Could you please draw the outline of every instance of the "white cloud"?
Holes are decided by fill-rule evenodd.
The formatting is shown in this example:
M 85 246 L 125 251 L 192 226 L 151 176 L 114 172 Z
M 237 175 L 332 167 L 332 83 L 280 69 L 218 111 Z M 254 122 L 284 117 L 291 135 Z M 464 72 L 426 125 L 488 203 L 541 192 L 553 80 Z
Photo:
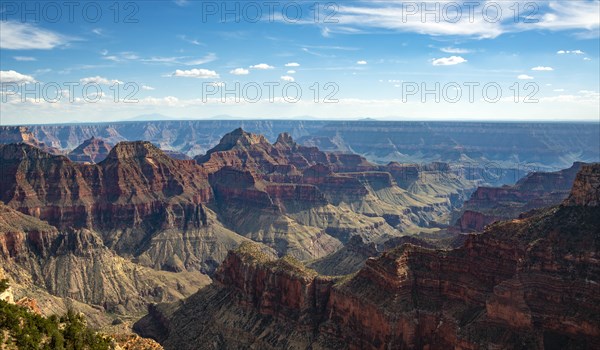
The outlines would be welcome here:
M 577 55 L 586 54 L 583 51 L 579 50 L 561 50 L 557 51 L 557 54 L 573 54 Z
M 80 79 L 81 84 L 87 84 L 92 83 L 106 85 L 123 84 L 123 82 L 118 80 L 110 80 L 106 78 L 98 76 L 94 76 L 96 77 L 88 77 Z
M 297 72 L 294 70 L 289 70 L 288 69 L 287 74 L 294 74 Z
M 147 85 L 142 85 L 142 90 L 145 90 L 150 91 L 155 90 L 155 88 Z
M 435 59 L 432 60 L 432 65 L 437 66 L 441 66 L 456 65 L 462 63 L 467 62 L 467 60 L 459 56 L 449 56 L 451 57 L 446 57 Z
M 19 73 L 13 70 L 8 70 L 10 71 L 0 71 L 0 82 L 1 84 L 12 83 L 34 83 L 35 79 L 31 76 Z
M 537 66 L 530 69 L 533 71 L 553 71 L 554 69 L 552 67 L 546 66 Z
M 290 76 L 281 76 L 281 80 L 283 80 L 287 82 L 293 82 L 295 81 L 294 77 Z
M 580 29 L 586 32 L 581 33 L 577 33 L 581 36 L 598 36 L 598 30 L 600 23 L 600 18 L 597 13 L 600 9 L 598 1 L 552 1 L 547 3 L 547 8 L 540 6 L 539 14 L 535 18 L 539 21 L 536 23 L 521 23 L 516 27 L 523 30 L 538 29 L 545 29 L 553 31 Z
M 219 78 L 219 73 L 218 75 L 215 71 L 204 69 L 192 69 L 190 70 L 176 70 L 172 75 L 172 76 L 179 77 L 186 77 L 204 79 L 212 79 Z
M 225 86 L 225 83 L 223 82 L 213 82 L 209 84 L 212 86 L 217 87 L 221 87 Z
M 13 58 L 17 61 L 36 61 L 38 60 L 34 57 L 26 56 L 14 56 Z
M 517 76 L 517 79 L 522 80 L 530 80 L 534 79 L 534 77 L 524 74 L 522 74 Z
M 564 89 L 555 89 L 552 91 L 557 92 L 563 92 L 566 90 Z
M 533 13 L 524 20 L 514 21 L 512 17 L 514 3 L 485 1 L 473 2 L 468 5 L 462 2 L 453 2 L 446 0 L 436 3 L 431 0 L 412 3 L 394 0 L 381 0 L 377 1 L 346 2 L 337 6 L 335 18 L 339 24 L 331 24 L 322 33 L 325 37 L 332 33 L 361 34 L 385 30 L 423 34 L 433 36 L 458 36 L 485 39 L 495 38 L 503 34 L 539 30 L 555 31 L 570 30 L 575 37 L 591 39 L 599 37 L 599 1 L 556 1 L 540 2 Z M 437 15 L 438 21 L 429 16 L 432 11 Z M 528 12 L 521 10 L 521 14 L 524 18 Z M 439 10 L 433 10 L 435 5 L 439 5 Z M 302 24 L 309 23 L 305 20 Z
M 591 58 L 587 57 L 584 57 L 583 60 L 586 61 L 591 61 Z
M 264 63 L 260 63 L 260 64 L 250 66 L 251 69 L 264 70 L 273 69 L 274 67 Z
M 242 68 L 237 68 L 235 69 L 230 71 L 230 74 L 237 75 L 247 75 L 249 74 L 249 70 Z
M 356 64 L 361 65 L 366 65 L 367 63 L 368 62 L 364 60 L 360 60 L 356 62 Z
M 299 67 L 300 65 L 300 64 L 295 62 L 291 62 L 286 64 L 285 63 L 285 67 Z
M 446 47 L 444 48 L 440 48 L 440 51 L 447 53 L 454 54 L 463 54 L 470 53 L 471 51 L 471 50 L 459 48 L 450 47 Z
M 431 10 L 433 4 L 424 2 L 416 4 L 417 13 L 413 15 L 407 15 L 409 10 L 404 2 L 394 1 L 380 1 L 371 3 L 359 3 L 349 2 L 350 5 L 340 5 L 335 17 L 345 27 L 352 30 L 346 33 L 363 32 L 369 29 L 383 29 L 404 32 L 410 32 L 435 36 L 444 35 L 454 35 L 469 36 L 481 38 L 495 38 L 505 31 L 500 20 L 494 23 L 487 21 L 480 15 L 470 19 L 468 15 L 468 9 L 462 7 L 460 14 L 455 10 L 449 10 L 445 17 L 456 19 L 455 23 L 443 19 L 439 21 L 431 20 L 422 21 L 422 17 L 425 5 Z M 475 11 L 481 13 L 481 6 L 476 6 Z M 489 11 L 492 18 L 494 16 L 493 8 Z M 333 32 L 337 27 L 330 28 Z
M 0 21 L 0 45 L 0 49 L 19 50 L 26 50 L 41 49 L 46 50 L 61 46 L 66 44 L 73 39 L 55 32 L 37 27 L 30 24 L 13 21 Z
M 102 36 L 104 34 L 102 29 L 100 28 L 96 28 L 92 30 L 93 33 L 97 35 Z

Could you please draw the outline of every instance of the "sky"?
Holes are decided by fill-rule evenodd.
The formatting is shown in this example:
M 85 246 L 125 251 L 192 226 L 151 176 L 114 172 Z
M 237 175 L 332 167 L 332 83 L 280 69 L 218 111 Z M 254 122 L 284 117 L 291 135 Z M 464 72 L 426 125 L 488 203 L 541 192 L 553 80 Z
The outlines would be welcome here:
M 151 115 L 155 118 L 195 119 L 215 118 L 326 119 L 438 120 L 559 121 L 600 121 L 600 39 L 599 34 L 600 2 L 596 1 L 350 1 L 326 2 L 304 1 L 161 1 L 59 1 L 43 2 L 3 1 L 0 6 L 0 124 L 18 124 L 116 121 Z

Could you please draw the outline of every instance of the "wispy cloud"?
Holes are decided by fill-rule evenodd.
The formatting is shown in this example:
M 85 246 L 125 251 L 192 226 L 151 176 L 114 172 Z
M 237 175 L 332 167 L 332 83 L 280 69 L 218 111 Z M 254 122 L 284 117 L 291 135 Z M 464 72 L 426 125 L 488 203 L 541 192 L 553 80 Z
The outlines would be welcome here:
M 178 65 L 184 65 L 188 66 L 201 65 L 215 61 L 218 57 L 213 53 L 209 53 L 200 58 L 195 58 L 191 56 L 171 56 L 167 57 L 161 56 L 141 57 L 134 53 L 130 52 L 124 52 L 108 55 L 108 51 L 102 51 L 103 59 L 115 62 L 137 61 L 148 64 Z
M 189 4 L 189 0 L 174 0 L 173 2 L 178 6 L 183 7 L 188 5 Z
M 123 84 L 123 82 L 119 80 L 113 79 L 108 79 L 100 76 L 97 76 L 93 77 L 88 77 L 80 79 L 80 82 L 83 84 L 95 83 L 96 84 L 106 85 Z
M 321 29 L 322 36 L 329 37 L 333 33 L 353 34 L 381 30 L 416 33 L 434 36 L 456 36 L 483 39 L 495 38 L 503 34 L 536 30 L 560 31 L 565 30 L 580 30 L 574 34 L 582 38 L 598 37 L 600 19 L 598 15 L 600 2 L 592 0 L 535 2 L 538 6 L 536 13 L 515 21 L 512 15 L 514 2 L 493 2 L 494 6 L 489 6 L 492 1 L 473 2 L 469 5 L 453 2 L 451 6 L 444 6 L 451 1 L 436 2 L 432 1 L 410 2 L 391 0 L 349 2 L 340 5 L 335 14 L 336 23 L 332 23 Z M 432 11 L 437 16 L 438 20 L 433 19 Z M 447 53 L 463 54 L 466 52 L 448 52 Z M 301 24 L 308 24 L 310 21 L 302 21 Z
M 591 35 L 597 37 L 600 24 L 600 16 L 598 16 L 600 9 L 600 2 L 591 0 L 593 1 L 579 0 L 581 1 L 550 1 L 545 9 L 541 6 L 543 12 L 537 17 L 538 21 L 531 23 L 518 23 L 517 28 L 525 30 L 538 29 L 546 29 L 551 31 L 570 30 L 582 30 L 578 35 L 588 36 Z
M 219 74 L 212 70 L 202 69 L 193 69 L 189 70 L 176 70 L 172 75 L 172 76 L 177 77 L 184 77 L 204 79 L 217 79 L 219 78 Z
M 433 66 L 446 66 L 455 65 L 467 62 L 467 60 L 462 57 L 458 56 L 452 56 L 448 57 L 445 57 L 431 60 Z
M 299 63 L 295 62 L 291 62 L 286 64 L 285 63 L 285 67 L 299 67 L 300 65 Z
M 581 55 L 586 54 L 581 50 L 560 50 L 556 53 L 560 55 L 564 54 L 568 54 Z
M 188 36 L 182 35 L 181 35 L 176 36 L 180 39 L 193 45 L 200 46 L 205 46 L 205 44 L 201 42 L 196 39 L 192 39 L 187 37 Z
M 361 65 L 367 65 L 367 61 L 363 60 L 360 60 L 356 62 L 356 64 Z
M 454 54 L 466 54 L 472 52 L 471 50 L 461 48 L 449 47 L 443 47 L 445 48 L 440 48 L 440 51 L 447 53 Z
M 291 76 L 281 76 L 281 80 L 288 82 L 294 82 L 295 80 L 295 78 Z
M 77 39 L 60 34 L 56 32 L 41 28 L 28 23 L 24 23 L 13 21 L 0 21 L 0 48 L 12 50 L 46 50 L 65 45 Z
M 13 58 L 17 61 L 36 61 L 38 60 L 34 57 L 28 56 L 14 56 Z
M 216 54 L 212 53 L 210 53 L 201 58 L 190 60 L 186 62 L 183 63 L 186 65 L 200 65 L 208 63 L 216 60 L 217 58 Z
M 554 69 L 552 67 L 544 66 L 537 66 L 530 69 L 533 71 L 553 71 Z
M 155 90 L 155 88 L 147 85 L 142 85 L 142 90 L 151 91 Z

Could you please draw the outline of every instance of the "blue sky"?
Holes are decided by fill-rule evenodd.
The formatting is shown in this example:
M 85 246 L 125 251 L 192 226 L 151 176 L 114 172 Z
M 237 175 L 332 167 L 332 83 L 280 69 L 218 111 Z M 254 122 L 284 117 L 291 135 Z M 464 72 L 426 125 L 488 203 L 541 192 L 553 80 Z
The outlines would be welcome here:
M 3 2 L 0 8 L 0 77 L 2 81 L 1 124 L 125 120 L 139 115 L 156 113 L 175 118 L 208 118 L 220 115 L 249 118 L 312 118 L 343 119 L 372 118 L 410 120 L 600 120 L 599 22 L 600 12 L 599 1 L 531 2 L 527 1 L 433 2 L 380 1 L 306 2 L 178 1 L 100 2 L 65 2 Z

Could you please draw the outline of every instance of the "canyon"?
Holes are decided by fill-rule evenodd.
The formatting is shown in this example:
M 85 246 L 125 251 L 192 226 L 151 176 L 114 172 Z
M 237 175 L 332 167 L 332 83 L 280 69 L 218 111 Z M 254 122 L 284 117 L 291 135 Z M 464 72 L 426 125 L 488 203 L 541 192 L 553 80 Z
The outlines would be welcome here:
M 222 129 L 240 122 L 166 122 L 0 127 L 0 271 L 9 280 L 11 297 L 34 299 L 43 315 L 62 314 L 71 309 L 84 313 L 92 326 L 105 328 L 115 324 L 133 325 L 140 335 L 158 340 L 165 348 L 416 348 L 445 349 L 451 345 L 474 350 L 486 344 L 503 348 L 518 344 L 541 348 L 554 340 L 568 348 L 597 346 L 599 321 L 594 317 L 597 289 L 596 243 L 598 195 L 598 166 L 575 162 L 568 170 L 533 172 L 511 185 L 491 186 L 511 181 L 513 151 L 487 145 L 461 150 L 457 156 L 412 154 L 423 163 L 402 161 L 407 157 L 385 157 L 383 150 L 352 151 L 381 126 L 401 132 L 434 128 L 437 124 L 398 124 L 259 121 L 243 123 L 251 128 L 266 128 L 266 134 L 252 133 L 238 127 L 221 133 Z M 474 176 L 464 159 L 491 159 L 494 152 L 505 174 L 482 172 Z M 594 160 L 597 155 L 584 142 L 572 141 L 573 159 Z M 533 159 L 548 170 L 566 162 L 546 159 Z M 467 122 L 456 133 L 490 126 Z M 435 150 L 448 149 L 446 137 L 437 136 Z M 340 127 L 338 136 L 327 136 L 332 124 Z M 565 304 L 572 307 L 569 315 L 559 318 Z M 579 271 L 569 283 L 565 271 Z M 525 147 L 519 158 L 537 150 Z M 580 132 L 576 124 L 562 131 Z M 550 132 L 559 132 L 551 126 L 544 126 Z
M 1 176 L 0 189 L 2 228 L 1 261 L 19 297 L 35 289 L 43 310 L 56 311 L 72 306 L 90 312 L 92 322 L 98 324 L 110 322 L 104 312 L 126 319 L 143 313 L 148 303 L 171 301 L 188 296 L 209 283 L 228 252 L 244 242 L 254 241 L 278 256 L 290 256 L 305 261 L 323 258 L 341 249 L 353 239 L 369 244 L 381 244 L 419 230 L 435 230 L 446 223 L 453 208 L 463 202 L 476 187 L 476 183 L 465 179 L 441 163 L 423 166 L 394 163 L 379 166 L 358 155 L 326 152 L 297 144 L 289 134 L 283 132 L 272 145 L 263 135 L 249 133 L 240 128 L 226 134 L 215 147 L 195 159 L 180 159 L 146 141 L 120 142 L 113 146 L 101 139 L 92 136 L 72 152 L 48 151 L 25 127 L 9 140 L 18 142 L 0 145 Z M 345 262 L 334 262 L 342 270 Z
M 600 347 L 600 308 L 598 246 L 600 227 L 600 164 L 582 166 L 567 199 L 557 206 L 537 210 L 515 219 L 490 225 L 483 233 L 469 235 L 461 248 L 447 250 L 431 249 L 408 243 L 368 259 L 364 267 L 356 273 L 340 277 L 321 275 L 290 256 L 278 258 L 253 243 L 245 243 L 229 254 L 218 270 L 213 283 L 187 299 L 176 303 L 150 305 L 148 315 L 133 326 L 140 334 L 159 340 L 166 349 L 314 348 L 381 349 L 470 349 L 491 348 L 514 349 L 590 349 Z

